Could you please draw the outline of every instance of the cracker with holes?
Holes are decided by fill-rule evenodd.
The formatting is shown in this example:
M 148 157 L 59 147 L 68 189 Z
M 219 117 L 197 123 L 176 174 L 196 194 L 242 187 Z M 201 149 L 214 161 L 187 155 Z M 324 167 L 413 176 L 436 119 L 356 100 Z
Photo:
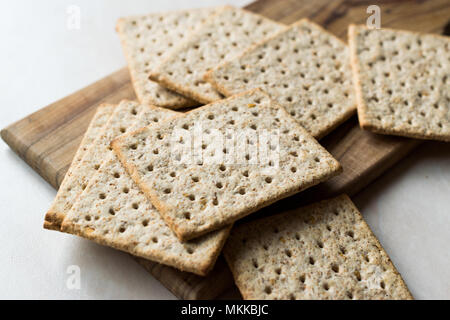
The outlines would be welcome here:
M 233 229 L 224 249 L 224 253 L 238 287 L 244 299 L 340 299 L 412 299 L 412 295 L 388 256 L 352 202 L 345 194 L 338 197 L 320 202 L 298 209 L 244 224 Z
M 224 60 L 232 58 L 246 48 L 285 27 L 271 20 L 250 12 L 230 6 L 226 6 L 208 20 L 185 40 L 173 49 L 164 61 L 151 73 L 150 77 L 164 86 L 202 103 L 208 103 L 221 99 L 221 95 L 204 79 L 204 74 Z
M 205 275 L 212 269 L 226 239 L 231 227 L 226 228 L 206 235 L 193 241 L 182 243 L 173 233 L 147 198 L 128 175 L 114 154 L 110 154 L 109 158 L 101 167 L 96 175 L 91 180 L 79 199 L 67 215 L 62 225 L 62 231 L 81 236 L 101 244 L 125 251 L 134 255 L 174 267 L 183 271 L 191 272 L 201 275 Z
M 182 241 L 190 240 L 227 225 L 278 200 L 294 194 L 337 175 L 341 170 L 341 165 L 281 107 L 273 103 L 263 91 L 256 89 L 211 104 L 192 111 L 183 116 L 123 136 L 113 141 L 112 145 L 115 152 L 134 180 L 149 197 L 167 223 Z
M 205 8 L 199 9 L 184 10 L 128 17 L 119 19 L 116 27 L 127 61 L 134 88 L 139 101 L 143 104 L 148 104 L 175 109 L 192 106 L 197 103 L 163 87 L 149 79 L 149 74 L 167 55 L 173 47 L 176 44 L 182 40 L 198 25 L 204 22 L 206 18 L 214 13 L 219 8 Z
M 63 181 L 62 182 L 59 190 L 54 202 L 45 217 L 44 226 L 46 229 L 59 230 L 60 222 L 62 218 L 57 218 L 58 212 L 63 205 L 64 198 L 68 197 L 68 188 L 70 177 L 76 175 L 77 167 L 82 160 L 86 153 L 98 136 L 104 129 L 111 116 L 113 113 L 116 105 L 104 104 L 98 107 L 95 114 L 90 123 L 75 155 Z M 64 188 L 67 192 L 63 192 Z
M 103 129 L 98 134 L 95 140 L 85 153 L 82 160 L 75 164 L 65 177 L 59 189 L 55 199 L 45 217 L 44 227 L 48 229 L 59 230 L 63 219 L 86 186 L 89 181 L 99 168 L 105 159 L 106 155 L 111 152 L 109 147 L 111 140 L 127 131 L 143 127 L 157 121 L 167 119 L 179 113 L 165 109 L 143 105 L 130 101 L 122 101 L 116 108 Z
M 352 25 L 349 29 L 349 36 L 353 71 L 356 90 L 359 121 L 362 128 L 378 133 L 403 136 L 422 139 L 428 139 L 450 141 L 450 37 L 388 29 L 371 30 L 363 26 L 356 26 Z
M 77 151 L 72 161 L 70 169 L 72 168 L 82 160 L 86 153 L 89 148 L 98 136 L 104 129 L 115 109 L 117 105 L 107 104 L 103 104 L 98 106 L 96 112 L 89 125 L 84 135 Z
M 229 96 L 253 88 L 261 88 L 269 94 L 271 98 L 281 105 L 306 129 L 316 138 L 321 138 L 351 116 L 357 110 L 353 92 L 351 69 L 349 62 L 349 51 L 345 43 L 319 26 L 307 20 L 303 19 L 260 43 L 247 50 L 241 55 L 224 63 L 207 73 L 206 78 L 220 93 Z

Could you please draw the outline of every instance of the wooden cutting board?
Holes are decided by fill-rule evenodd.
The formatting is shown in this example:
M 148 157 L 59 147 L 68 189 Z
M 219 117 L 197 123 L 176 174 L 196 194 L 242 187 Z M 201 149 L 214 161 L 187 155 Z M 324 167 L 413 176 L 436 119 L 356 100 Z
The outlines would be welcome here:
M 2 130 L 1 135 L 4 141 L 23 159 L 47 181 L 57 189 L 60 185 L 96 107 L 103 102 L 117 103 L 122 99 L 135 99 L 129 76 L 128 70 L 125 68 L 63 99 L 48 106 Z M 376 2 L 381 8 L 381 22 L 383 27 L 400 28 L 424 32 L 443 33 L 449 20 L 450 0 L 420 1 L 335 1 L 321 0 L 317 1 L 301 0 L 260 0 L 248 5 L 247 9 L 288 24 L 306 16 L 345 40 L 348 23 L 365 23 L 368 16 L 366 12 L 368 6 Z M 377 135 L 362 131 L 358 126 L 355 116 L 320 142 L 342 163 L 344 171 L 342 175 L 293 197 L 281 201 L 247 218 L 246 220 L 301 206 L 309 202 L 344 192 L 353 196 L 418 145 L 420 141 L 394 137 Z M 213 299 L 233 287 L 232 277 L 222 257 L 220 257 L 214 270 L 208 277 L 200 277 L 149 261 L 135 258 L 141 264 L 179 298 L 192 299 Z

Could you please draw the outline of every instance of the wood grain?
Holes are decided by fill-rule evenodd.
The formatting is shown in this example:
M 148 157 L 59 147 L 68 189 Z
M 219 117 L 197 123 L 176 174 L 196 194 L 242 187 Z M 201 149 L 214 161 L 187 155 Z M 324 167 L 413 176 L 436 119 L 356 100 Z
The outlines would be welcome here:
M 127 68 L 123 68 L 107 77 L 36 112 L 2 130 L 1 137 L 18 155 L 55 188 L 58 189 L 86 130 L 98 106 L 104 102 L 117 103 L 124 99 L 135 99 L 134 93 Z
M 125 68 L 67 97 L 48 106 L 2 130 L 1 135 L 7 144 L 49 183 L 57 189 L 67 170 L 96 107 L 103 102 L 116 103 L 123 99 L 135 99 L 127 68 Z M 448 23 L 450 4 L 449 0 L 421 1 L 378 1 L 278 0 L 260 0 L 248 5 L 247 9 L 285 23 L 290 23 L 302 18 L 307 17 L 323 26 L 346 41 L 347 27 L 349 23 L 365 23 L 368 16 L 366 10 L 368 6 L 375 3 L 380 6 L 382 26 L 426 32 L 442 33 Z M 415 140 L 373 134 L 361 130 L 354 117 L 320 142 L 343 164 L 344 171 L 342 175 L 293 197 L 281 201 L 247 218 L 252 219 L 297 207 L 309 202 L 343 192 L 354 195 L 421 143 Z M 201 277 L 186 273 L 149 261 L 136 258 L 152 275 L 158 279 L 179 298 L 190 299 L 211 299 L 231 288 L 227 298 L 240 298 L 224 260 L 220 258 L 213 272 L 207 277 Z

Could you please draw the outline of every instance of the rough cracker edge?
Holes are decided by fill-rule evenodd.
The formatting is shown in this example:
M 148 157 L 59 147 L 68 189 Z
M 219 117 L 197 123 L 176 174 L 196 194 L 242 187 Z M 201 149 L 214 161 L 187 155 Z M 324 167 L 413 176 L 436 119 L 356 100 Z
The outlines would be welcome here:
M 154 192 L 146 186 L 141 179 L 137 167 L 127 162 L 126 156 L 122 158 L 122 153 L 119 154 L 120 146 L 115 149 L 116 140 L 120 141 L 127 136 L 142 132 L 146 130 L 148 126 L 147 126 L 125 134 L 111 141 L 110 145 L 117 158 L 125 169 L 132 179 L 160 214 L 163 219 L 172 231 L 174 231 L 167 222 L 168 220 L 165 219 L 151 195 Z M 162 121 L 161 123 L 171 120 L 178 117 L 182 117 L 186 114 L 193 111 L 194 110 L 184 113 L 177 112 L 173 111 L 175 117 Z M 182 241 L 186 241 L 188 240 L 179 239 Z M 170 110 L 164 109 L 168 111 Z
M 85 230 L 65 219 L 61 227 L 61 231 L 67 233 L 82 237 L 102 245 L 126 252 L 138 257 L 173 267 L 179 270 L 196 274 L 200 276 L 206 276 L 213 268 L 231 230 L 232 225 L 229 226 L 221 230 L 219 241 L 211 255 L 196 265 L 191 264 L 187 261 L 180 262 L 172 257 L 169 258 L 164 255 L 164 250 L 150 250 L 149 254 L 147 255 L 140 253 L 136 250 L 136 246 L 116 238 L 112 240 L 105 240 L 104 238 L 92 235 L 94 229 L 86 228 Z
M 128 66 L 127 70 L 128 69 L 135 94 L 140 103 L 145 104 L 158 106 L 175 110 L 180 109 L 196 106 L 198 105 L 198 103 L 176 92 L 173 93 L 179 96 L 178 100 L 180 100 L 178 104 L 163 103 L 159 103 L 153 99 L 147 99 L 142 94 L 141 90 L 138 90 L 138 84 L 137 75 Z M 123 30 L 123 26 L 125 22 L 125 18 L 119 18 L 116 25 L 116 32 L 118 33 L 124 55 L 129 65 L 131 64 L 130 61 L 132 61 L 131 57 L 125 37 Z M 152 81 L 154 80 L 148 79 Z
M 352 69 L 354 89 L 356 97 L 358 118 L 361 129 L 370 131 L 378 134 L 393 135 L 417 139 L 438 140 L 446 142 L 450 142 L 450 135 L 430 134 L 422 134 L 408 128 L 404 128 L 404 130 L 398 129 L 387 128 L 375 125 L 371 121 L 367 116 L 368 107 L 363 97 L 361 80 L 360 75 L 361 74 L 360 65 L 357 53 L 356 44 L 356 29 L 358 27 L 369 30 L 370 29 L 362 25 L 350 24 L 348 30 L 348 34 L 350 53 L 350 62 Z M 396 32 L 403 32 L 421 36 L 431 36 L 448 40 L 450 39 L 445 36 L 402 30 L 387 28 L 382 28 L 385 30 Z
M 241 232 L 241 229 L 245 229 L 247 226 L 252 224 L 270 220 L 280 216 L 287 215 L 297 212 L 299 210 L 307 210 L 312 207 L 314 207 L 325 202 L 342 200 L 347 200 L 352 208 L 363 224 L 372 235 L 375 241 L 375 244 L 381 255 L 387 257 L 387 263 L 390 264 L 393 270 L 394 274 L 398 276 L 400 280 L 400 286 L 409 294 L 408 299 L 413 300 L 414 299 L 404 280 L 387 253 L 381 245 L 378 239 L 373 232 L 354 203 L 347 194 L 342 194 L 333 198 L 323 200 L 303 207 L 279 213 L 278 214 L 245 223 L 235 228 L 232 232 Z M 239 275 L 238 271 L 234 268 L 233 258 L 233 254 L 229 252 L 233 250 L 225 245 L 223 251 L 225 259 L 231 271 L 237 287 L 245 300 L 253 300 L 256 298 L 252 296 L 252 292 L 245 287 L 239 286 L 237 280 Z
M 48 211 L 45 216 L 45 218 L 43 226 L 44 229 L 56 231 L 60 231 L 60 227 L 64 218 L 60 213 L 53 211 Z
M 212 102 L 209 98 L 200 96 L 195 92 L 193 92 L 174 82 L 170 81 L 158 70 L 161 66 L 157 66 L 149 75 L 149 79 L 156 82 L 165 87 L 182 95 L 199 102 L 203 104 L 207 104 Z M 224 5 L 218 9 L 216 13 L 212 14 L 206 21 L 199 26 L 192 32 L 191 32 L 190 36 L 181 41 L 170 51 L 174 52 L 180 47 L 184 45 L 184 43 L 189 41 L 203 26 L 205 24 L 209 22 L 224 11 L 230 8 L 236 8 L 229 5 Z M 160 63 L 160 65 L 165 64 L 172 56 L 172 54 L 168 54 Z
M 171 81 L 162 73 L 158 70 L 159 66 L 158 65 L 149 75 L 149 79 L 158 83 L 163 86 L 180 94 L 203 104 L 208 104 L 212 102 L 209 98 L 198 94 L 183 86 Z M 217 12 L 213 14 L 193 32 L 191 33 L 189 37 L 178 43 L 171 51 L 174 52 L 180 47 L 184 45 L 184 43 L 189 41 L 196 33 L 199 29 L 200 31 L 203 25 L 209 22 L 224 11 L 231 8 L 235 9 L 235 7 L 228 5 L 226 5 L 221 8 L 217 10 Z M 173 55 L 169 54 L 160 62 L 160 65 L 165 64 Z
M 319 28 L 323 32 L 331 36 L 340 42 L 346 47 L 348 47 L 346 43 L 319 25 L 306 18 L 304 18 L 288 26 L 284 29 L 269 37 L 261 41 L 246 49 L 238 56 L 231 60 L 236 60 L 241 58 L 267 42 L 272 40 L 288 30 L 293 27 L 299 26 L 304 23 L 309 23 L 314 25 Z M 344 113 L 335 119 L 335 122 L 324 127 L 322 131 L 309 133 L 318 140 L 319 140 L 327 135 L 356 113 L 357 105 L 355 104 L 353 108 L 349 109 Z M 209 83 L 219 92 L 227 97 L 233 95 L 225 87 L 218 84 L 213 74 L 218 70 L 223 68 L 230 64 L 230 61 L 225 61 L 220 64 L 206 73 L 203 78 Z
M 181 85 L 178 85 L 173 82 L 170 81 L 165 77 L 161 74 L 155 75 L 157 74 L 150 74 L 149 79 L 172 91 L 173 91 L 188 98 L 199 102 L 200 104 L 204 105 L 219 100 L 213 100 L 198 94 L 192 91 L 188 92 L 186 88 Z
M 162 264 L 170 266 L 182 271 L 193 273 L 201 276 L 205 276 L 212 270 L 221 251 L 228 237 L 232 227 L 232 225 L 222 229 L 220 234 L 219 241 L 214 250 L 208 258 L 195 265 L 185 262 L 178 263 L 175 259 L 165 257 L 162 250 L 151 250 L 149 254 L 145 255 L 138 252 L 132 244 L 128 244 L 124 241 L 116 239 L 109 241 L 100 237 L 92 236 L 92 231 L 89 229 L 84 230 L 78 226 L 71 223 L 66 219 L 62 222 L 61 231 L 67 233 L 82 237 L 102 245 L 106 246 L 132 254 L 134 256 L 139 257 Z
M 57 231 L 61 231 L 61 226 L 66 216 L 66 213 L 58 212 L 49 210 L 48 214 L 51 225 L 44 223 L 44 228 Z M 144 104 L 143 106 L 152 110 L 157 110 L 166 112 L 174 114 L 174 116 L 180 115 L 180 113 L 169 109 Z M 139 105 L 141 104 L 137 101 L 126 99 L 121 100 L 117 106 L 121 105 L 123 103 L 133 103 Z M 102 130 L 99 135 L 94 141 L 96 143 L 97 139 L 103 135 L 107 128 L 105 127 L 108 125 L 109 121 Z M 76 203 L 83 192 L 80 192 L 75 198 L 72 204 L 72 207 Z M 69 176 L 67 173 L 65 178 Z M 111 116 L 111 118 L 114 114 L 114 111 Z M 93 146 L 91 145 L 89 149 Z M 46 219 L 47 221 L 47 214 Z
M 190 89 L 176 83 L 167 78 L 164 74 L 160 72 L 158 66 L 154 71 L 150 73 L 149 78 L 150 79 L 161 84 L 161 85 L 192 99 L 200 102 L 204 104 L 208 104 L 219 100 L 212 100 L 207 97 L 192 91 Z M 225 5 L 222 9 L 218 10 L 215 14 L 212 15 L 204 22 L 207 23 L 214 19 L 218 15 L 224 11 L 231 8 L 241 10 L 245 12 L 254 16 L 263 18 L 263 19 L 271 21 L 285 28 L 285 25 L 281 23 L 268 18 L 262 15 L 255 13 L 243 8 L 238 8 L 229 5 Z M 174 52 L 179 47 L 180 47 L 189 41 L 194 37 L 196 33 L 194 32 L 186 39 L 178 44 L 178 46 L 171 50 Z M 161 62 L 161 65 L 166 63 L 173 56 L 169 55 Z M 200 30 L 200 26 L 197 30 Z
M 142 104 L 138 101 L 128 99 L 124 99 L 120 101 L 119 105 L 123 103 L 135 103 L 138 105 L 142 105 L 150 109 L 150 110 L 159 111 L 170 113 L 174 115 L 174 116 L 179 115 L 184 113 L 177 112 L 177 111 L 162 107 L 156 106 L 157 105 Z M 137 119 L 139 119 L 138 117 Z
M 291 196 L 340 174 L 343 170 L 341 165 L 332 155 L 328 153 L 326 149 L 319 145 L 323 150 L 327 152 L 334 161 L 334 168 L 332 165 L 329 167 L 330 171 L 319 176 L 309 183 L 300 188 L 295 188 L 287 190 L 277 198 L 267 200 L 256 206 L 244 211 L 239 214 L 224 220 L 219 223 L 209 224 L 194 230 L 188 229 L 183 225 L 177 226 L 168 213 L 170 209 L 166 204 L 161 201 L 154 190 L 146 185 L 141 178 L 135 165 L 129 162 L 126 157 L 121 151 L 122 141 L 129 135 L 133 135 L 142 131 L 146 130 L 146 128 L 141 129 L 124 135 L 112 141 L 111 145 L 115 153 L 132 178 L 143 192 L 148 195 L 152 204 L 154 205 L 168 225 L 174 232 L 181 241 L 188 241 L 199 237 L 213 231 L 221 228 L 274 203 L 287 197 Z M 272 107 L 282 110 L 288 118 L 292 118 L 285 110 L 284 108 L 273 102 L 263 90 L 258 88 L 243 92 L 223 100 L 218 101 L 217 103 L 224 101 L 229 100 L 255 92 L 259 92 L 267 97 L 271 103 Z M 302 126 L 295 122 L 300 132 L 304 135 L 312 137 Z M 191 111 L 185 114 L 193 112 L 199 112 L 203 109 L 207 109 L 211 105 L 207 105 Z
M 343 113 L 337 117 L 336 117 L 334 122 L 323 127 L 323 131 L 313 132 L 307 132 L 311 135 L 316 139 L 319 140 L 323 138 L 340 126 L 340 125 L 353 116 L 356 112 L 356 103 L 353 108 L 347 110 Z M 223 94 L 227 97 L 233 95 L 223 87 L 218 84 L 215 80 L 211 78 L 211 80 L 207 80 L 214 88 Z M 299 121 L 290 115 L 288 115 L 292 118 L 297 122 Z M 259 88 L 262 90 L 264 88 Z
M 94 124 L 97 117 L 100 113 L 99 111 L 104 108 L 113 107 L 113 109 L 109 117 L 110 118 L 114 112 L 117 105 L 103 103 L 98 106 L 96 112 L 89 125 L 72 160 L 68 170 L 61 184 L 62 186 L 65 180 L 71 175 L 71 169 L 77 165 L 73 162 L 78 158 L 79 158 L 83 151 L 82 149 L 85 148 L 84 153 L 81 159 L 83 159 L 85 154 L 92 144 L 97 138 L 95 138 L 90 144 L 84 145 L 87 139 L 86 135 Z M 46 214 L 44 220 L 43 228 L 55 231 L 59 231 L 62 223 L 65 216 L 58 212 L 52 210 L 53 204 Z M 109 118 L 103 127 L 104 128 L 109 121 Z M 103 129 L 102 130 L 99 132 L 103 132 Z
M 219 225 L 216 225 L 213 230 L 209 225 L 195 232 L 191 232 L 182 226 L 176 226 L 172 218 L 166 213 L 170 210 L 164 203 L 160 201 L 156 193 L 142 181 L 137 169 L 133 164 L 129 163 L 120 150 L 120 140 L 124 139 L 128 134 L 122 136 L 124 138 L 114 139 L 111 145 L 114 151 L 125 168 L 133 179 L 139 186 L 142 191 L 149 196 L 150 200 L 160 213 L 166 222 L 178 237 L 182 241 L 188 241 L 210 232 L 218 229 L 258 210 L 284 198 L 302 191 L 331 177 L 322 177 L 301 189 L 296 188 L 282 196 L 271 201 L 266 201 L 261 205 L 244 212 L 240 215 L 229 219 Z M 238 96 L 249 94 L 255 91 L 259 91 L 267 97 L 269 96 L 260 89 L 253 89 L 246 92 L 243 92 L 227 99 L 226 100 L 232 99 Z M 336 159 L 337 165 L 333 174 L 336 175 L 342 172 L 342 168 Z M 284 111 L 287 117 L 291 118 L 284 109 L 269 99 L 272 103 L 272 105 Z M 298 127 L 305 135 L 309 135 L 305 129 L 298 124 Z M 185 114 L 209 107 L 208 105 L 191 111 Z M 145 130 L 145 127 L 140 130 L 129 133 L 131 135 Z

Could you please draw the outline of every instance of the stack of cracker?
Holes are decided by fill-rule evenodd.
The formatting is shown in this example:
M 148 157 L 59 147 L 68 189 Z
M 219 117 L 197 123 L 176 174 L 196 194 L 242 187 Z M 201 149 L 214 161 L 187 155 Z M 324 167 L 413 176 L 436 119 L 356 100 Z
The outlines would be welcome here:
M 344 195 L 292 211 L 241 224 L 236 221 L 273 203 L 334 177 L 342 171 L 340 164 L 316 140 L 328 134 L 357 111 L 362 127 L 376 132 L 450 141 L 449 38 L 391 30 L 372 30 L 358 26 L 350 26 L 350 46 L 305 18 L 288 27 L 242 9 L 227 6 L 217 8 L 178 11 L 119 19 L 117 27 L 139 102 L 123 101 L 117 106 L 103 105 L 98 108 L 52 206 L 45 218 L 45 228 L 78 235 L 137 256 L 200 275 L 207 275 L 225 245 L 224 254 L 243 297 L 247 299 L 412 299 L 411 295 L 400 275 L 350 199 Z M 188 112 L 170 111 L 202 104 L 208 104 Z
M 349 26 L 349 39 L 351 50 L 351 60 L 357 97 L 358 115 L 361 127 L 377 133 L 397 135 L 414 138 L 450 141 L 450 37 L 387 29 L 377 30 L 372 30 L 362 26 Z

